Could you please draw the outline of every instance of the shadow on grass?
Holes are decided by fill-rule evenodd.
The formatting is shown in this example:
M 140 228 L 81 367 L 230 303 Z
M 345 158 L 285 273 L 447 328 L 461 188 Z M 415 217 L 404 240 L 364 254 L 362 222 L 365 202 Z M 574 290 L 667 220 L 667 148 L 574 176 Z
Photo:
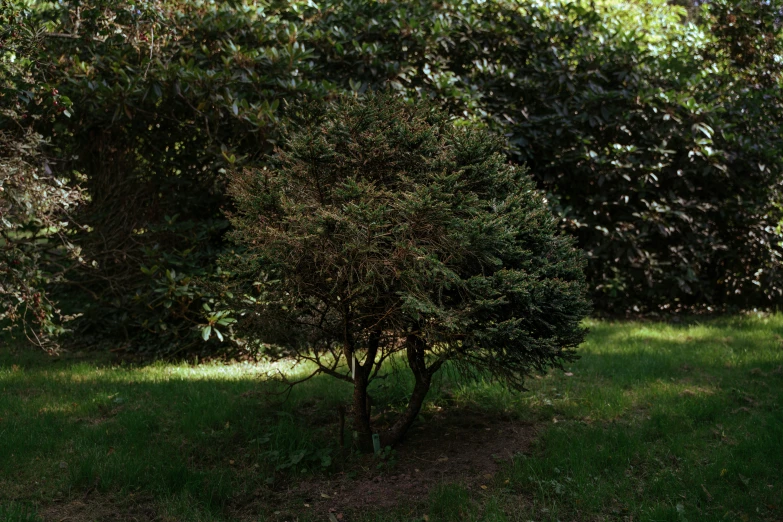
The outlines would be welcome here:
M 206 510 L 217 514 L 264 491 L 283 489 L 311 473 L 328 475 L 343 470 L 346 462 L 338 441 L 338 404 L 345 404 L 351 396 L 351 386 L 327 376 L 318 376 L 294 389 L 289 396 L 276 394 L 281 387 L 265 379 L 270 365 L 232 364 L 180 365 L 160 364 L 137 366 L 76 357 L 48 358 L 42 354 L 26 353 L 13 355 L 0 354 L 0 454 L 8 457 L 0 460 L 0 499 L 56 501 L 86 492 L 152 495 L 157 498 L 188 498 Z M 413 385 L 405 374 L 397 374 L 374 385 L 375 412 L 399 407 Z
M 348 391 L 325 379 L 314 379 L 284 402 L 280 396 L 263 394 L 274 387 L 260 380 L 253 368 L 200 368 L 156 366 L 137 368 L 64 361 L 29 364 L 26 360 L 10 362 L 6 357 L 0 369 L 0 499 L 61 498 L 75 491 L 143 491 L 159 496 L 187 494 L 208 508 L 221 509 L 239 495 L 251 495 L 256 488 L 273 486 L 292 474 L 332 468 L 331 455 L 338 441 L 333 429 L 337 412 L 332 408 Z

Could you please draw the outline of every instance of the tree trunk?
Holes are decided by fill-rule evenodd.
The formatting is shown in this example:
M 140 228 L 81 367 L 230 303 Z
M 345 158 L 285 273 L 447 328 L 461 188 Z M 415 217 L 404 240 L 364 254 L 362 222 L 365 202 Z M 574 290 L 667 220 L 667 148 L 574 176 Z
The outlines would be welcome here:
M 423 378 L 416 376 L 416 382 L 407 407 L 405 411 L 400 415 L 390 429 L 381 434 L 381 443 L 382 447 L 393 446 L 399 443 L 413 423 L 422 406 L 430 387 L 431 381 L 431 377 Z
M 427 346 L 423 339 L 411 334 L 406 340 L 406 353 L 409 366 L 414 376 L 415 384 L 406 410 L 401 414 L 390 428 L 380 434 L 381 447 L 392 446 L 398 444 L 413 423 L 421 408 L 431 385 L 432 377 L 444 361 L 437 361 L 428 368 L 426 365 L 425 354 Z M 355 364 L 353 407 L 354 429 L 357 434 L 355 444 L 361 451 L 368 452 L 373 451 L 371 417 L 371 401 L 367 390 L 372 364 L 377 347 L 377 340 L 372 339 L 370 352 L 373 356 L 363 365 Z
M 370 415 L 368 410 L 367 377 L 360 372 L 357 363 L 357 369 L 354 381 L 353 409 L 354 423 L 354 430 L 357 435 L 356 444 L 361 451 L 367 452 L 372 451 L 373 446 L 372 441 L 372 432 L 370 422 Z
M 431 367 L 427 369 L 425 358 L 426 343 L 419 337 L 410 334 L 406 340 L 406 353 L 409 366 L 415 378 L 415 384 L 407 407 L 390 429 L 381 434 L 381 443 L 383 447 L 396 445 L 404 436 L 413 423 L 421 408 L 430 388 L 432 377 L 441 365 L 442 361 L 435 362 Z
M 373 450 L 371 422 L 371 400 L 367 391 L 381 336 L 381 332 L 378 330 L 371 332 L 368 341 L 368 348 L 365 363 L 361 364 L 355 360 L 355 354 L 352 349 L 345 354 L 352 359 L 349 363 L 355 368 L 354 375 L 354 386 L 353 405 L 354 427 L 357 437 L 355 444 L 361 451 L 368 452 Z

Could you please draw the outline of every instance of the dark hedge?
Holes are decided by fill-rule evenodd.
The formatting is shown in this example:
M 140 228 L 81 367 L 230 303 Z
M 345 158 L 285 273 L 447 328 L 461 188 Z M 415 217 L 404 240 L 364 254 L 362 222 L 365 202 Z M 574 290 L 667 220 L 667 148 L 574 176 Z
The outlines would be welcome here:
M 45 80 L 73 105 L 53 119 L 36 120 L 60 159 L 54 167 L 85 187 L 90 197 L 80 219 L 89 228 L 76 239 L 94 264 L 75 269 L 66 296 L 82 314 L 81 332 L 125 334 L 141 347 L 139 332 L 148 332 L 150 348 L 194 346 L 205 326 L 218 319 L 203 309 L 223 299 L 201 282 L 220 277 L 214 261 L 225 248 L 225 171 L 260 164 L 278 141 L 281 124 L 295 119 L 294 101 L 387 89 L 406 99 L 434 101 L 459 121 L 474 122 L 506 138 L 508 158 L 525 165 L 588 257 L 587 275 L 597 312 L 615 314 L 770 308 L 781 302 L 781 199 L 782 167 L 779 5 L 755 0 L 711 2 L 696 16 L 660 1 L 625 5 L 494 0 L 486 2 L 324 2 L 274 1 L 261 7 L 237 2 L 167 1 L 155 7 L 112 0 L 66 1 L 40 4 L 29 24 L 46 23 L 46 33 L 37 38 L 49 64 Z M 30 103 L 29 114 L 53 110 L 49 105 Z

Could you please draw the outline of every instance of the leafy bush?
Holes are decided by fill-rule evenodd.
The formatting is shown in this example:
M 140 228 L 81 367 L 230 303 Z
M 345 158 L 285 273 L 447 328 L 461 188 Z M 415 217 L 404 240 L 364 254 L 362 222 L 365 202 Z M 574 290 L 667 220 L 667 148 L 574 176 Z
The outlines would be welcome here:
M 478 92 L 491 92 L 485 103 L 489 114 L 506 117 L 505 129 L 519 159 L 527 163 L 540 185 L 551 194 L 553 205 L 589 256 L 588 275 L 599 309 L 616 312 L 763 306 L 776 302 L 781 296 L 780 248 L 775 248 L 774 226 L 782 217 L 775 205 L 781 190 L 781 98 L 778 75 L 771 84 L 758 83 L 753 75 L 743 75 L 721 49 L 729 40 L 709 35 L 704 28 L 682 25 L 673 10 L 659 27 L 602 15 L 574 5 L 559 8 L 548 18 L 542 10 L 512 13 L 502 29 L 488 21 L 473 32 L 482 45 L 466 46 L 455 55 L 473 53 L 472 62 L 493 64 L 471 76 Z M 780 42 L 778 25 L 761 23 L 769 32 L 762 41 Z M 733 27 L 737 39 L 753 33 Z M 717 21 L 725 3 L 715 3 Z M 775 70 L 759 63 L 755 70 Z
M 72 118 L 41 124 L 41 132 L 52 137 L 60 153 L 59 172 L 83 180 L 90 197 L 78 219 L 87 227 L 75 239 L 91 262 L 71 272 L 72 285 L 61 289 L 82 315 L 80 333 L 126 337 L 134 350 L 165 354 L 202 345 L 201 335 L 216 317 L 207 310 L 222 299 L 198 281 L 220 279 L 215 263 L 227 224 L 220 209 L 225 202 L 223 172 L 235 162 L 249 161 L 270 150 L 278 122 L 276 111 L 280 98 L 319 89 L 297 81 L 296 62 L 302 69 L 306 56 L 296 44 L 288 47 L 289 54 L 278 55 L 278 43 L 292 39 L 295 28 L 278 16 L 287 6 L 260 12 L 245 6 L 204 5 L 200 2 L 170 2 L 160 5 L 132 5 L 123 1 L 40 3 L 37 17 L 52 29 L 45 43 L 49 54 L 58 58 L 58 68 L 50 73 L 73 100 Z
M 239 285 L 237 306 L 247 307 L 239 326 L 241 335 L 286 346 L 293 357 L 314 364 L 315 374 L 323 373 L 354 384 L 353 422 L 364 448 L 373 447 L 368 385 L 396 353 L 404 353 L 416 383 L 407 408 L 397 421 L 381 431 L 381 446 L 394 445 L 410 427 L 430 387 L 432 377 L 447 360 L 469 373 L 488 372 L 520 387 L 528 375 L 574 358 L 573 350 L 585 337 L 579 322 L 589 313 L 582 259 L 571 239 L 558 232 L 557 223 L 524 169 L 508 164 L 502 154 L 502 142 L 471 126 L 457 126 L 425 104 L 411 105 L 389 95 L 372 95 L 363 100 L 341 96 L 336 104 L 304 111 L 267 169 L 246 169 L 233 175 L 229 190 L 237 209 L 232 216 L 231 238 L 242 250 L 226 257 Z
M 63 331 L 64 316 L 49 296 L 50 285 L 62 277 L 63 265 L 70 265 L 73 257 L 78 259 L 78 251 L 66 237 L 70 224 L 68 213 L 80 202 L 81 192 L 52 175 L 45 152 L 46 142 L 32 128 L 33 119 L 26 114 L 30 107 L 45 105 L 59 112 L 66 110 L 67 102 L 60 97 L 57 90 L 49 85 L 37 83 L 36 77 L 46 62 L 40 61 L 38 36 L 35 29 L 18 11 L 3 3 L 0 7 L 0 39 L 4 44 L 0 51 L 0 142 L 0 325 L 19 330 L 33 343 L 45 347 L 54 347 L 54 336 Z

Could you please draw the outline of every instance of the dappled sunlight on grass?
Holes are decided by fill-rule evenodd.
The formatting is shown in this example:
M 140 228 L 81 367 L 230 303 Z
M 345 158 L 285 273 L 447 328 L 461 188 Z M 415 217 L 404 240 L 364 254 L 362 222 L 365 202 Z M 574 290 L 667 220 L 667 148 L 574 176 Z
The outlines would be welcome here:
M 261 378 L 281 368 L 285 371 L 290 364 L 277 363 L 257 364 L 240 363 L 234 364 L 207 364 L 196 366 L 181 364 L 172 364 L 158 363 L 147 366 L 123 366 L 97 367 L 84 363 L 77 363 L 58 369 L 38 367 L 27 368 L 20 366 L 15 370 L 8 368 L 0 372 L 0 382 L 38 377 L 66 383 L 109 382 L 125 383 L 130 382 L 160 382 L 172 380 L 240 380 Z

